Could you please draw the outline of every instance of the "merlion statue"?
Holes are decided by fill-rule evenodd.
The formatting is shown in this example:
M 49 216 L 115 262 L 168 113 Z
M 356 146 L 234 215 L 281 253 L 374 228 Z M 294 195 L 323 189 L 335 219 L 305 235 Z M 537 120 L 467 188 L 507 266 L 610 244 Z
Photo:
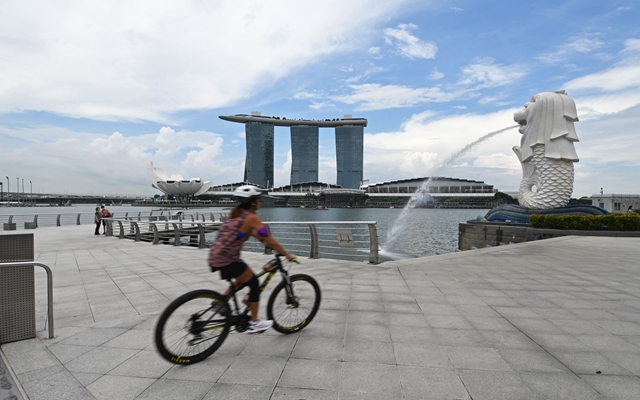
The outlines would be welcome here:
M 574 163 L 579 161 L 573 143 L 579 141 L 574 128 L 574 124 L 578 119 L 575 103 L 563 90 L 558 92 L 544 92 L 534 95 L 529 102 L 525 104 L 523 109 L 514 113 L 514 120 L 521 125 L 518 131 L 522 134 L 521 145 L 512 147 L 522 164 L 523 172 L 523 177 L 520 185 L 518 199 L 521 206 L 533 209 L 547 209 L 563 207 L 568 204 L 573 191 L 574 173 Z

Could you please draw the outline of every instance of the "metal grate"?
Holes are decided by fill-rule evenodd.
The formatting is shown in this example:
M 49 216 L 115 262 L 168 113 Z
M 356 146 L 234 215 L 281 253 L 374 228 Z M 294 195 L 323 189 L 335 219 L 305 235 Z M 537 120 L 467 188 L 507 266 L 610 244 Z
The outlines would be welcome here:
M 0 269 L 0 343 L 3 343 L 35 337 L 35 303 L 34 266 L 7 266 Z M 0 239 L 0 262 L 15 262 L 34 261 L 34 255 L 33 234 L 1 234 Z
M 27 234 L 0 234 L 0 262 L 25 262 L 34 261 L 34 244 L 32 232 Z

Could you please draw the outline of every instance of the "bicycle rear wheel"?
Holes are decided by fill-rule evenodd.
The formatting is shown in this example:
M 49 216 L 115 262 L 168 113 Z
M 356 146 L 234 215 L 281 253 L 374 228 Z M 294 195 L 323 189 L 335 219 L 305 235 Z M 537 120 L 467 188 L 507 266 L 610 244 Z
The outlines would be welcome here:
M 192 364 L 202 361 L 216 351 L 225 340 L 231 328 L 229 305 L 222 295 L 214 291 L 208 290 L 196 290 L 178 297 L 164 310 L 158 321 L 155 332 L 155 339 L 156 347 L 164 359 L 176 364 Z
M 319 308 L 321 299 L 321 292 L 318 283 L 310 276 L 302 274 L 298 274 L 290 276 L 291 286 L 284 280 L 274 289 L 269 299 L 267 306 L 267 314 L 269 319 L 273 320 L 273 328 L 279 332 L 287 334 L 293 333 L 302 329 L 312 321 Z

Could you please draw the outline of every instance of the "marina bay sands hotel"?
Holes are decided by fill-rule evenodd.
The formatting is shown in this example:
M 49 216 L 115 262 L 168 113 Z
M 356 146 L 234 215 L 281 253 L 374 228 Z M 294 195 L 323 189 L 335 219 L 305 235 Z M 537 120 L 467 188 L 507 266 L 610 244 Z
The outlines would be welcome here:
M 307 120 L 299 119 L 295 120 L 277 117 L 262 116 L 259 112 L 252 112 L 251 115 L 241 114 L 230 116 L 218 116 L 223 120 L 245 124 L 246 142 L 246 156 L 244 176 L 244 181 L 261 185 L 265 187 L 273 186 L 274 178 L 274 126 L 290 126 L 292 158 L 290 184 L 310 182 L 318 182 L 319 156 L 319 128 L 335 128 L 337 175 L 337 184 L 344 188 L 358 189 L 363 179 L 363 137 L 364 129 L 367 125 L 367 120 L 363 118 L 352 118 L 350 114 L 341 119 Z

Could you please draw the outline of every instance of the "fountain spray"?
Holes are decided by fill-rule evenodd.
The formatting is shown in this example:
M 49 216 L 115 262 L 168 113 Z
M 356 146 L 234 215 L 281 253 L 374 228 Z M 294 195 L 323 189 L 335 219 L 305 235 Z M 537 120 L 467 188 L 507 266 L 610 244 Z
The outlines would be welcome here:
M 387 234 L 387 239 L 382 251 L 389 253 L 398 237 L 398 234 L 404 225 L 410 210 L 415 208 L 421 198 L 426 194 L 428 194 L 429 183 L 432 181 L 433 175 L 447 168 L 457 159 L 465 154 L 474 147 L 480 143 L 500 133 L 519 127 L 519 124 L 491 132 L 468 144 L 458 151 L 451 155 L 431 173 L 429 177 L 411 197 L 405 206 L 403 210 L 396 220 L 394 224 Z

